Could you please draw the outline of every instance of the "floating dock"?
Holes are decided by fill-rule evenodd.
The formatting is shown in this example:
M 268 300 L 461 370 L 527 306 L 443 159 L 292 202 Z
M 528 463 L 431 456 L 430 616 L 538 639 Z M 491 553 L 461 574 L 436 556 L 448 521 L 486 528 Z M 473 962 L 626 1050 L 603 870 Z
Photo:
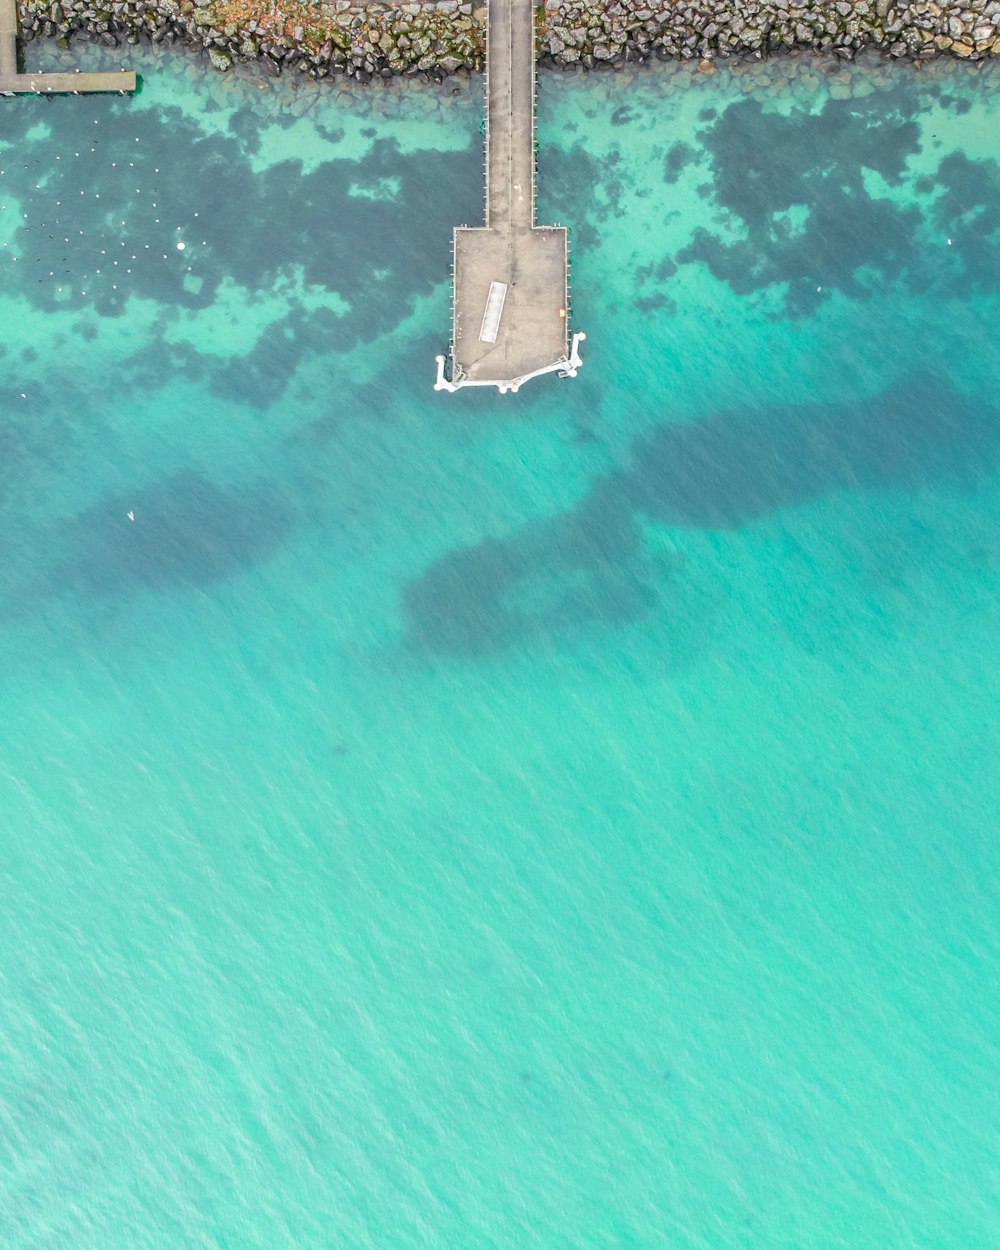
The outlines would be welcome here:
M 52 94 L 61 93 L 74 94 L 104 92 L 133 92 L 136 88 L 136 75 L 131 72 L 81 73 L 19 73 L 17 61 L 17 0 L 0 0 L 0 95 L 23 94 Z
M 527 379 L 551 372 L 574 377 L 581 363 L 579 349 L 583 333 L 569 334 L 568 233 L 563 226 L 535 226 L 535 10 L 531 0 L 488 0 L 486 106 L 485 227 L 456 227 L 453 237 L 453 294 L 450 372 L 445 356 L 438 356 L 435 389 L 453 391 L 467 385 L 495 386 L 502 392 L 515 392 Z

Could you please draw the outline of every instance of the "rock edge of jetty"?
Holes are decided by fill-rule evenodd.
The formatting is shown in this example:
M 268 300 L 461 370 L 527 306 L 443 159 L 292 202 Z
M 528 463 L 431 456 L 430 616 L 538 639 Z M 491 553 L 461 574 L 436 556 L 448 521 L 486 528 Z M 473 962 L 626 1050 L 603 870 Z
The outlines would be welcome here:
M 88 40 L 112 47 L 145 43 L 180 44 L 204 51 L 218 70 L 226 71 L 239 62 L 255 62 L 270 76 L 292 73 L 320 79 L 341 74 L 361 81 L 405 75 L 440 79 L 457 72 L 483 69 L 487 8 L 457 1 L 359 4 L 350 0 L 306 4 L 291 0 L 216 0 L 202 5 L 190 0 L 55 0 L 19 0 L 22 37 L 49 36 L 65 41 Z M 769 0 L 734 4 L 731 0 L 699 0 L 699 4 L 645 3 L 641 0 L 562 0 L 537 7 L 538 60 L 570 69 L 612 69 L 656 59 L 694 61 L 708 73 L 719 59 L 763 59 L 794 50 L 814 50 L 848 62 L 867 49 L 888 58 L 924 62 L 943 55 L 977 61 L 1000 54 L 1000 0 L 971 0 L 966 4 L 918 0 L 906 4 L 880 0 Z

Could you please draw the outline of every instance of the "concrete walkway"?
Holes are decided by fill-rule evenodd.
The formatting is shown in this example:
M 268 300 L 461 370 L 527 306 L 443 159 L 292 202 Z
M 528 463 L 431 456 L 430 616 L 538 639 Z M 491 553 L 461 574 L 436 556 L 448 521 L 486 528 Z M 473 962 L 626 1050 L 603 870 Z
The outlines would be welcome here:
M 534 224 L 534 105 L 535 83 L 534 48 L 534 9 L 529 0 L 488 0 L 486 226 L 505 232 L 514 227 L 531 228 Z
M 534 8 L 530 0 L 489 0 L 487 51 L 486 226 L 481 228 L 457 228 L 454 233 L 454 272 L 451 380 L 444 376 L 444 357 L 439 357 L 438 389 L 456 389 L 462 385 L 493 385 L 512 391 L 531 375 L 557 370 L 573 373 L 579 362 L 576 339 L 570 352 L 568 324 L 567 233 L 563 227 L 535 227 L 535 150 L 534 119 L 535 89 Z M 490 332 L 483 338 L 487 302 L 500 285 L 505 288 L 499 327 L 490 322 Z

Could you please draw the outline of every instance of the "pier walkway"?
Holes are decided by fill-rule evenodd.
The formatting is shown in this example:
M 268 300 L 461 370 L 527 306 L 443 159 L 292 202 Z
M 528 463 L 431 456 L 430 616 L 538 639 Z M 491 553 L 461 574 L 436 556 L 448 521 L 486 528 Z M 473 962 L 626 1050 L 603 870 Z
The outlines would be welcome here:
M 578 349 L 583 333 L 575 334 L 570 343 L 567 232 L 563 226 L 535 226 L 535 11 L 531 0 L 488 0 L 485 185 L 485 227 L 455 229 L 453 239 L 453 317 L 450 377 L 446 376 L 446 358 L 439 355 L 436 389 L 453 391 L 468 385 L 494 385 L 502 391 L 515 391 L 528 378 L 554 371 L 573 377 L 581 362 Z
M 134 91 L 136 87 L 136 74 L 128 72 L 79 73 L 19 73 L 17 63 L 17 0 L 0 0 L 0 95 L 24 93 L 38 94 L 111 92 Z

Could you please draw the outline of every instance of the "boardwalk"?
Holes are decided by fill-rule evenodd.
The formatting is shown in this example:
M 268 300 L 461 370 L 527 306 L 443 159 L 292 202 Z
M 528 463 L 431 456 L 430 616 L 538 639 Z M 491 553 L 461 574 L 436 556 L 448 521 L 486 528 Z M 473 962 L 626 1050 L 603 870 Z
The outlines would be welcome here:
M 567 232 L 563 227 L 535 227 L 535 104 L 534 9 L 529 0 L 489 0 L 487 54 L 486 226 L 454 230 L 454 275 L 451 378 L 445 376 L 445 357 L 438 357 L 438 389 L 453 390 L 465 385 L 493 385 L 513 391 L 530 376 L 552 371 L 574 374 L 579 364 L 578 343 L 583 335 L 569 336 Z
M 134 91 L 136 86 L 135 74 L 128 72 L 96 73 L 19 73 L 17 66 L 17 0 L 0 0 L 0 94 L 27 93 L 38 94 Z

